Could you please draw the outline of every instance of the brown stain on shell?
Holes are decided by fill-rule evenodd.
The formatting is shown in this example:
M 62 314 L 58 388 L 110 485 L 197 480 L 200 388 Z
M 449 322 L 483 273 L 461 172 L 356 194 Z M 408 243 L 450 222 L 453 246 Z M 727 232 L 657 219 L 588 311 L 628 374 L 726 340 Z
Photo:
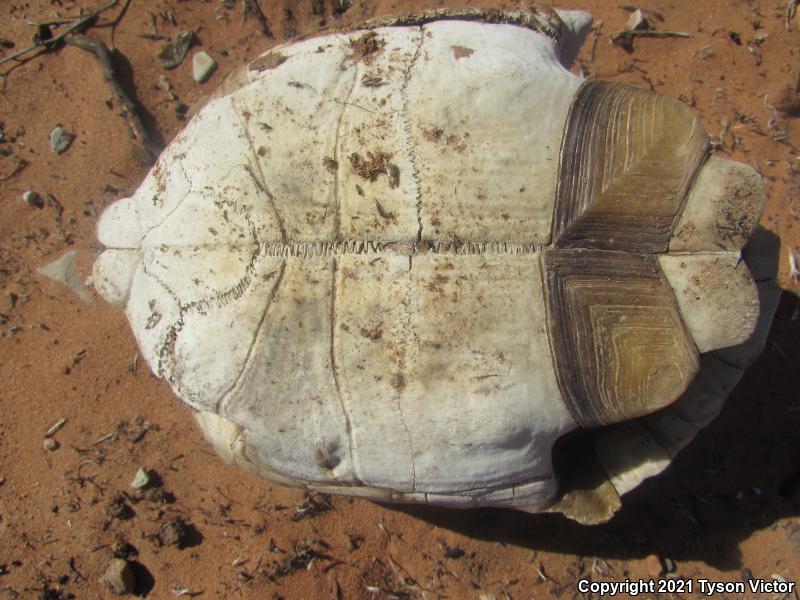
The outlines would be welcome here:
M 385 41 L 374 31 L 369 31 L 359 37 L 350 40 L 350 46 L 353 51 L 351 57 L 353 61 L 370 64 L 385 45 Z
M 470 48 L 458 45 L 451 46 L 455 60 L 459 60 L 463 58 L 468 58 L 474 54 L 474 50 Z

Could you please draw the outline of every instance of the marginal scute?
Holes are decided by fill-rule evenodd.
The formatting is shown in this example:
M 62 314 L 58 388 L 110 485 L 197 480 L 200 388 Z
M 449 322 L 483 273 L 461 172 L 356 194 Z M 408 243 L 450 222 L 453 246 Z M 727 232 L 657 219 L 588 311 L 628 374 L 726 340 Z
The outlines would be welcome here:
M 567 406 L 577 423 L 585 427 L 608 424 L 637 417 L 654 411 L 674 401 L 686 388 L 698 369 L 697 350 L 685 329 L 671 292 L 661 275 L 657 260 L 654 256 L 587 250 L 550 250 L 545 256 L 549 329 L 556 373 Z
M 670 252 L 737 251 L 745 244 L 757 226 L 763 210 L 764 197 L 763 182 L 754 167 L 712 155 L 701 168 L 687 196 L 686 204 L 669 245 Z
M 641 422 L 635 420 L 618 424 L 601 432 L 595 442 L 595 450 L 599 460 L 618 494 L 622 495 L 637 487 L 644 479 L 662 472 L 671 462 L 672 457 L 649 433 Z
M 573 101 L 561 150 L 560 174 L 556 198 L 553 238 L 557 247 L 589 247 L 609 250 L 658 253 L 666 251 L 672 230 L 695 172 L 705 156 L 709 139 L 697 119 L 685 105 L 671 98 L 619 84 L 592 81 L 584 84 Z
M 103 213 L 98 223 L 97 234 L 99 241 L 108 248 L 121 248 L 138 249 L 142 235 L 137 197 L 120 199 L 110 205 Z
M 582 524 L 594 524 L 608 521 L 621 506 L 621 498 L 609 480 L 598 459 L 590 437 L 582 437 L 576 440 L 573 436 L 565 436 L 556 445 L 554 452 L 554 469 L 559 478 L 561 496 L 548 508 L 548 512 L 560 513 Z
M 139 252 L 133 249 L 125 248 L 121 249 L 108 249 L 99 256 L 93 266 L 93 273 L 92 277 L 96 288 L 106 301 L 115 306 L 124 306 L 128 299 L 131 284 L 135 272 L 140 260 Z

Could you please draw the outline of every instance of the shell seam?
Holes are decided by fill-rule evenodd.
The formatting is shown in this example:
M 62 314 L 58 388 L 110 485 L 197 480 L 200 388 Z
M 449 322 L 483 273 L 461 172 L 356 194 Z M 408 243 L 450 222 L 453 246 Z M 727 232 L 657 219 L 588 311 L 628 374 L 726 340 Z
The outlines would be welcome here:
M 352 467 L 352 473 L 353 477 L 357 482 L 362 483 L 355 471 L 354 450 L 354 445 L 351 419 L 344 399 L 344 395 L 340 381 L 341 376 L 336 359 L 336 333 L 337 329 L 336 310 L 337 295 L 338 289 L 337 282 L 338 262 L 335 256 L 332 261 L 332 267 L 330 333 L 330 354 L 331 368 L 333 375 L 335 389 L 339 400 L 345 423 L 345 430 L 348 437 L 349 457 Z
M 284 261 L 278 273 L 277 279 L 272 289 L 269 299 L 265 304 L 264 309 L 249 346 L 240 372 L 230 387 L 224 392 L 220 396 L 216 403 L 214 412 L 219 415 L 224 403 L 230 396 L 240 385 L 243 379 L 245 373 L 250 365 L 254 348 L 259 338 L 264 323 L 270 308 L 274 303 L 286 269 L 286 264 Z
M 238 109 L 232 98 L 230 102 L 232 111 L 236 116 L 248 142 L 258 174 L 258 178 L 249 161 L 245 168 L 253 180 L 257 189 L 267 196 L 268 202 L 275 215 L 282 240 L 287 242 L 287 235 L 283 219 L 277 205 L 277 201 L 267 185 L 261 165 L 258 159 L 255 142 L 248 129 L 246 123 L 243 122 L 241 113 Z
M 334 173 L 334 198 L 336 210 L 335 211 L 334 234 L 336 239 L 339 239 L 341 224 L 340 174 L 339 173 L 341 167 L 339 153 L 339 143 L 342 125 L 349 101 L 356 87 L 358 79 L 359 66 L 357 62 L 353 68 L 353 79 L 349 89 L 342 103 L 342 107 L 334 133 L 333 156 L 336 166 Z
M 419 42 L 412 58 L 404 73 L 404 82 L 400 90 L 400 94 L 403 106 L 401 113 L 401 117 L 403 121 L 403 129 L 406 139 L 406 149 L 411 167 L 411 173 L 416 189 L 416 212 L 418 229 L 417 232 L 417 243 L 422 240 L 423 227 L 421 214 L 422 206 L 422 192 L 418 164 L 416 159 L 412 133 L 412 127 L 409 115 L 409 102 L 408 87 L 411 75 L 411 72 L 421 53 L 422 46 L 424 42 L 424 26 L 419 26 L 420 37 Z

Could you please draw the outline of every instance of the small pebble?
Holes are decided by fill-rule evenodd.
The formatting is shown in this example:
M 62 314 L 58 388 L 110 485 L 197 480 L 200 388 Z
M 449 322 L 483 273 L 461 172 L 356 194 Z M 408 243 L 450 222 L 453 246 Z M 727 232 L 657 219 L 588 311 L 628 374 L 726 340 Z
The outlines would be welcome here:
M 786 532 L 786 536 L 788 540 L 791 544 L 795 551 L 800 555 L 800 524 L 792 524 L 787 528 Z
M 664 571 L 668 574 L 673 574 L 676 570 L 676 565 L 674 561 L 668 557 L 664 557 L 663 562 Z
M 664 574 L 663 566 L 658 556 L 652 554 L 645 557 L 645 566 L 647 573 L 651 578 L 656 579 L 660 577 Z
M 190 533 L 189 527 L 181 518 L 177 517 L 162 525 L 157 535 L 157 539 L 162 546 L 175 546 L 180 549 L 184 548 L 188 544 Z
M 57 441 L 49 437 L 43 440 L 43 446 L 46 451 L 53 451 L 57 449 L 59 445 Z
M 130 485 L 136 490 L 141 490 L 147 487 L 150 482 L 151 478 L 149 473 L 145 469 L 140 467 L 136 473 L 134 478 Z
M 174 42 L 168 43 L 162 46 L 157 56 L 158 60 L 164 69 L 173 69 L 181 64 L 195 40 L 195 36 L 193 32 L 189 31 L 182 31 L 177 34 Z
M 129 563 L 125 560 L 117 558 L 113 558 L 109 564 L 105 572 L 101 578 L 101 582 L 113 593 L 119 595 L 123 595 L 132 593 L 135 587 L 135 577 Z
M 201 51 L 194 54 L 192 62 L 193 70 L 193 78 L 198 83 L 203 83 L 208 79 L 217 67 L 217 63 L 210 55 L 203 51 Z
M 61 154 L 69 148 L 76 136 L 72 133 L 65 130 L 61 125 L 57 125 L 49 134 L 49 138 L 52 151 L 57 154 Z
M 40 194 L 34 191 L 28 190 L 23 193 L 22 198 L 25 204 L 31 207 L 39 208 L 40 209 L 44 207 L 44 202 Z

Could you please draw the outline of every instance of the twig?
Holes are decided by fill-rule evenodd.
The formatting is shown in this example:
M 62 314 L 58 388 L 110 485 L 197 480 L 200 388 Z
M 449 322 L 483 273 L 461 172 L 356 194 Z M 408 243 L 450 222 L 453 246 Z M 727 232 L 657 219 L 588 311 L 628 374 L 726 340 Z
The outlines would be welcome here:
M 0 65 L 13 60 L 17 60 L 26 54 L 37 49 L 43 48 L 48 51 L 56 47 L 70 34 L 78 31 L 92 24 L 95 19 L 103 12 L 112 8 L 120 1 L 118 0 L 111 0 L 108 4 L 94 11 L 85 17 L 75 23 L 51 39 L 44 40 L 39 44 L 24 48 L 9 56 L 0 59 Z
M 597 45 L 601 36 L 601 30 L 603 26 L 603 21 L 598 21 L 593 29 L 594 31 L 593 41 L 591 50 L 590 61 L 592 64 L 595 62 Z
M 625 30 L 612 35 L 612 42 L 618 45 L 627 45 L 636 37 L 665 38 L 687 38 L 691 37 L 691 33 L 685 32 L 659 31 L 648 30 Z
M 71 237 L 66 232 L 63 226 L 63 222 L 62 218 L 64 209 L 60 202 L 50 193 L 45 194 L 47 203 L 53 210 L 55 214 L 56 225 L 61 241 L 68 245 L 72 243 Z
M 117 27 L 119 23 L 126 13 L 132 0 L 126 0 L 116 17 L 108 22 L 96 24 L 96 27 L 111 27 L 111 35 L 112 45 L 114 45 L 115 36 Z
M 92 442 L 92 445 L 98 445 L 112 438 L 116 435 L 117 435 L 117 432 L 113 432 L 103 436 Z
M 52 437 L 56 433 L 66 424 L 67 420 L 66 418 L 61 418 L 56 422 L 45 432 L 44 437 Z
M 149 165 L 153 163 L 164 147 L 151 135 L 141 118 L 135 103 L 129 97 L 119 82 L 112 64 L 110 53 L 105 43 L 100 40 L 94 39 L 80 33 L 74 33 L 66 37 L 65 42 L 93 54 L 100 64 L 105 79 L 122 106 L 122 115 L 125 120 L 132 138 L 138 139 L 142 147 L 142 157 Z
M 0 181 L 5 181 L 9 180 L 18 174 L 27 167 L 29 163 L 26 160 L 15 157 L 16 163 L 14 169 L 9 173 L 4 175 L 0 175 Z
M 797 0 L 787 0 L 785 19 L 785 26 L 787 31 L 791 32 L 792 30 L 791 24 L 793 19 L 795 15 L 796 10 Z
M 251 17 L 255 17 L 259 24 L 259 28 L 263 36 L 270 38 L 274 37 L 269 27 L 268 21 L 266 17 L 263 13 L 257 1 L 258 0 L 243 0 L 242 11 L 242 19 L 243 21 Z

